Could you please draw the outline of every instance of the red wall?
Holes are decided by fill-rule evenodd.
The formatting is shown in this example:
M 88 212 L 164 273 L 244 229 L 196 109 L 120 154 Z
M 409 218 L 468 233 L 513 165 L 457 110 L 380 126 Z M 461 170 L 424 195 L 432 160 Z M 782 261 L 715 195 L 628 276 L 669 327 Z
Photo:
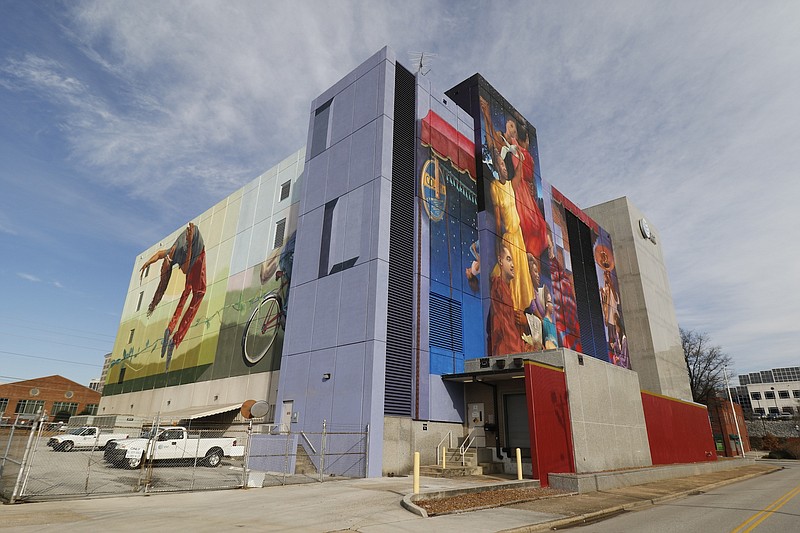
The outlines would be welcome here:
M 542 487 L 549 485 L 547 473 L 574 473 L 573 445 L 571 434 L 571 422 L 567 397 L 565 374 L 564 370 L 531 361 L 525 361 L 525 386 L 528 409 L 529 431 L 530 435 L 533 477 L 540 480 Z
M 641 395 L 652 460 L 653 465 L 713 461 L 718 460 L 706 407 L 643 391 Z

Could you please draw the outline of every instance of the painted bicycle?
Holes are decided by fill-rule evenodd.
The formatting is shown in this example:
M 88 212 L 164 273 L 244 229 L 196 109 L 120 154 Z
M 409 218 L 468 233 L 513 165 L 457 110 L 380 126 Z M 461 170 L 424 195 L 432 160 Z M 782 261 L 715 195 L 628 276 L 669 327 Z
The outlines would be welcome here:
M 285 305 L 286 292 L 289 282 L 289 277 L 284 275 L 283 271 L 279 270 L 274 275 L 280 282 L 280 286 L 277 290 L 267 293 L 255 307 L 245 325 L 242 337 L 242 350 L 244 361 L 248 366 L 252 366 L 261 361 L 272 347 L 279 331 L 285 331 L 286 316 Z

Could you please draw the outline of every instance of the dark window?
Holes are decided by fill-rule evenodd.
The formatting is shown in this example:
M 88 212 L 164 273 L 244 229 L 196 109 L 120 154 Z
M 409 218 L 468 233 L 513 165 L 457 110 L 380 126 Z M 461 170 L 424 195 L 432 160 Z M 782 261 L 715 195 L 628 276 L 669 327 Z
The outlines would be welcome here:
M 752 392 L 751 395 L 752 399 L 755 400 L 761 400 L 761 393 L 759 392 Z
M 87 404 L 84 409 L 83 411 L 91 415 L 95 415 L 97 414 L 98 406 L 97 404 Z
M 800 390 L 793 390 L 792 393 L 794 398 L 800 398 Z
M 9 402 L 8 398 L 0 398 L 0 413 L 6 412 L 5 411 Z
M 135 329 L 131 329 L 130 332 L 129 337 L 128 344 L 132 343 L 134 337 L 135 331 Z
M 318 108 L 315 113 L 311 144 L 311 152 L 310 157 L 313 158 L 327 148 L 328 138 L 328 127 L 329 123 L 330 109 L 333 99 L 331 99 Z
M 291 182 L 287 181 L 281 185 L 280 196 L 280 201 L 282 201 L 289 197 L 290 191 Z
M 756 408 L 754 411 L 759 414 L 764 416 L 765 412 L 764 408 Z
M 789 392 L 788 390 L 780 390 L 782 391 L 778 391 L 779 398 L 782 399 L 787 399 L 790 397 Z
M 150 268 L 150 265 L 148 265 L 145 270 L 144 275 L 145 278 L 148 277 Z
M 794 409 L 791 407 L 790 407 L 786 406 L 788 407 L 783 407 L 782 410 L 784 414 L 790 414 L 790 415 L 794 413 Z
M 15 409 L 15 413 L 20 414 L 34 414 L 38 412 L 44 407 L 44 400 L 19 400 Z
M 775 395 L 773 391 L 765 391 L 764 394 L 765 399 L 775 399 Z
M 281 219 L 276 225 L 274 245 L 273 247 L 274 249 L 278 248 L 283 245 L 284 239 L 285 229 L 286 223 L 286 219 Z
M 769 407 L 769 413 L 772 414 L 779 414 L 779 409 L 776 407 Z

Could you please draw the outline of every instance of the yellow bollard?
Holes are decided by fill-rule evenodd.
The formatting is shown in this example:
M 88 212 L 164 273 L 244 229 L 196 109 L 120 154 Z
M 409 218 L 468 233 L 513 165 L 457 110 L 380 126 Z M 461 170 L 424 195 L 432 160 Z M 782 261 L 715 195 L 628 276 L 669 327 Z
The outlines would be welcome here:
M 517 477 L 518 481 L 523 479 L 522 468 L 521 456 L 521 452 L 520 448 L 516 448 L 517 473 Z
M 445 469 L 446 467 L 446 447 L 443 447 L 442 450 L 442 468 Z
M 418 495 L 419 491 L 420 464 L 420 453 L 415 451 L 414 455 L 413 478 L 413 493 Z

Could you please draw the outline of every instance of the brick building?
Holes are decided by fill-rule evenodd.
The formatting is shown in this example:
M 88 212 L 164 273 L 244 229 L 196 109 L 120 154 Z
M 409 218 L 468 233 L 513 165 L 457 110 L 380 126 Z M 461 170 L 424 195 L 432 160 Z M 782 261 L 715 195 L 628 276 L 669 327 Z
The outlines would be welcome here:
M 740 434 L 745 453 L 750 451 L 749 435 L 745 424 L 742 407 L 734 402 L 735 418 L 733 413 L 731 403 L 725 398 L 713 398 L 709 401 L 708 409 L 711 426 L 718 453 L 728 457 L 740 456 L 741 446 L 736 443 L 736 435 Z
M 32 415 L 40 411 L 46 415 L 48 421 L 66 420 L 71 416 L 84 412 L 95 414 L 101 397 L 100 393 L 80 384 L 58 375 L 50 376 L 0 385 L 0 419 L 4 422 L 14 421 L 18 415 Z

